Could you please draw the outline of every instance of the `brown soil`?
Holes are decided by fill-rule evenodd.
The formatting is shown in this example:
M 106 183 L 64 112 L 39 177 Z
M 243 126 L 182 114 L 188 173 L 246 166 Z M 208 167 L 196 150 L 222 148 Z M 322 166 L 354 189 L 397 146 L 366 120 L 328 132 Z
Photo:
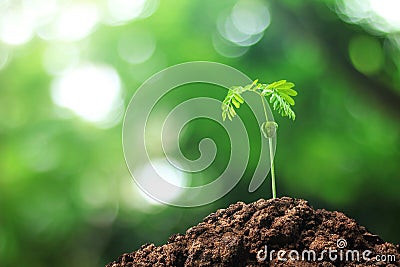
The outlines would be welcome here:
M 144 245 L 137 251 L 121 255 L 118 260 L 107 265 L 107 267 L 188 266 L 331 266 L 400 266 L 400 246 L 385 242 L 378 236 L 368 232 L 365 227 L 358 225 L 355 220 L 349 218 L 339 212 L 331 212 L 321 209 L 315 210 L 304 200 L 284 197 L 273 200 L 262 200 L 249 204 L 239 202 L 209 215 L 201 223 L 187 230 L 185 235 L 177 234 L 170 237 L 166 245 L 158 246 L 148 244 Z M 394 255 L 395 260 L 380 262 L 373 259 L 377 255 Z M 312 254 L 303 253 L 305 260 L 301 260 L 303 250 L 313 250 L 317 254 L 314 262 Z M 279 260 L 276 252 L 280 250 L 284 250 L 280 256 L 288 261 Z M 337 239 L 345 239 L 347 244 L 344 248 L 342 243 L 337 243 Z M 363 253 L 373 260 L 367 261 L 362 258 Z M 298 250 L 300 259 L 296 261 L 297 253 L 290 250 Z M 267 248 L 267 259 L 263 259 L 265 248 Z M 357 262 L 357 254 L 354 250 L 358 251 L 360 258 Z M 329 259 L 329 249 L 333 259 Z M 367 255 L 366 250 L 370 250 L 371 254 Z M 273 249 L 272 258 L 268 258 Z

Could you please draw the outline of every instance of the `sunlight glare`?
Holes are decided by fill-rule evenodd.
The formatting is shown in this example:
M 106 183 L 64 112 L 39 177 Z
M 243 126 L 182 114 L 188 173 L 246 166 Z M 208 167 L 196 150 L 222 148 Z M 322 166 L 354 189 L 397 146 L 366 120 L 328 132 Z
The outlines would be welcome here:
M 76 4 L 66 7 L 59 11 L 60 12 L 59 16 L 56 16 L 51 23 L 38 27 L 37 32 L 40 37 L 46 40 L 51 40 L 74 41 L 80 40 L 86 37 L 92 32 L 99 21 L 99 13 L 98 9 L 96 5 L 87 3 L 88 4 Z
M 384 20 L 386 25 L 385 27 L 389 31 L 399 31 L 400 29 L 400 17 L 399 13 L 400 9 L 400 1 L 398 0 L 369 0 L 371 8 L 376 14 L 378 16 Z
M 67 108 L 71 110 L 79 116 L 88 121 L 100 124 L 105 121 L 111 116 L 113 116 L 116 108 L 121 103 L 121 84 L 120 79 L 115 69 L 109 66 L 103 65 L 91 65 L 89 64 L 80 66 L 64 74 L 55 80 L 52 85 L 52 96 L 53 100 L 58 106 Z
M 347 0 L 349 1 L 341 0 L 337 0 L 336 3 L 338 15 L 345 21 L 351 23 L 357 23 L 363 25 L 369 25 L 373 29 L 383 33 L 394 33 L 400 31 L 400 16 L 397 14 L 400 9 L 400 0 Z
M 29 41 L 33 36 L 33 22 L 30 17 L 25 14 L 22 9 L 15 9 L 13 10 L 9 10 L 0 16 L 0 39 L 5 43 L 12 45 L 21 45 Z
M 110 13 L 110 17 L 111 17 L 109 22 L 112 24 L 121 24 L 128 21 L 132 20 L 140 16 L 144 10 L 145 8 L 146 0 L 108 0 L 107 4 L 109 13 Z
M 34 27 L 36 27 L 45 24 L 49 22 L 51 18 L 55 16 L 57 12 L 57 10 L 61 8 L 59 5 L 58 0 L 23 0 L 22 4 L 24 9 L 24 11 L 27 15 L 27 16 L 31 17 L 34 23 Z

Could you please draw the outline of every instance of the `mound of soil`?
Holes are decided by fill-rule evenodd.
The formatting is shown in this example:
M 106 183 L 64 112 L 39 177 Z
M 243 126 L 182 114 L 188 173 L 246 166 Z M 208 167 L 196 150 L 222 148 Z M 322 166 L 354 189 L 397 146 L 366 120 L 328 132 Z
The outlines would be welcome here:
M 177 234 L 171 236 L 166 244 L 159 246 L 152 244 L 143 245 L 140 249 L 134 252 L 121 255 L 116 261 L 109 263 L 106 267 L 189 266 L 338 266 L 400 266 L 400 246 L 382 241 L 380 237 L 367 231 L 365 227 L 358 225 L 356 221 L 339 212 L 331 212 L 321 209 L 315 210 L 304 200 L 285 197 L 268 201 L 262 199 L 250 204 L 239 202 L 209 215 L 201 223 L 187 230 L 185 235 Z

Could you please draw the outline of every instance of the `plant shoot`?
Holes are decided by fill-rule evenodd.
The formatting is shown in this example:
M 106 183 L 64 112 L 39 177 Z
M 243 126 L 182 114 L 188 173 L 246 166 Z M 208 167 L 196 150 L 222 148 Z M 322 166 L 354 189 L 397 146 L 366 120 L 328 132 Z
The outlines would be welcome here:
M 290 119 L 295 120 L 296 116 L 291 107 L 295 105 L 293 97 L 297 95 L 297 92 L 293 89 L 294 83 L 282 80 L 268 84 L 261 84 L 256 79 L 253 83 L 245 86 L 234 86 L 230 88 L 222 104 L 222 117 L 225 122 L 226 117 L 230 120 L 235 117 L 236 113 L 235 108 L 239 109 L 240 105 L 244 103 L 244 100 L 241 94 L 247 91 L 253 92 L 259 95 L 262 103 L 265 117 L 265 122 L 263 122 L 260 128 L 264 137 L 268 139 L 271 165 L 272 189 L 272 194 L 273 198 L 276 198 L 275 172 L 274 166 L 272 138 L 276 135 L 276 131 L 278 127 L 278 124 L 268 117 L 267 112 L 266 105 L 267 99 L 275 111 L 276 111 L 284 117 L 288 117 Z

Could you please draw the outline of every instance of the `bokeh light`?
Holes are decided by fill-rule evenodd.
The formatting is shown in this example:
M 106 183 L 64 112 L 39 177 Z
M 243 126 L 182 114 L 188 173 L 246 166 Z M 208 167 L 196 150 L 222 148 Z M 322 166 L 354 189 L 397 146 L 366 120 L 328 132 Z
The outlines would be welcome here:
M 351 41 L 349 47 L 349 53 L 351 61 L 356 69 L 361 72 L 365 74 L 374 74 L 378 72 L 382 67 L 384 62 L 384 58 L 381 44 L 376 40 L 372 38 L 365 36 L 355 36 Z
M 76 41 L 82 39 L 87 36 L 92 32 L 99 21 L 100 20 L 98 8 L 95 4 L 81 3 L 83 4 L 76 4 L 62 8 L 55 15 L 47 24 L 39 26 L 37 30 L 39 36 L 44 39 L 49 40 Z
M 398 12 L 400 9 L 400 1 L 394 0 L 369 0 L 371 8 L 376 15 L 383 21 L 382 30 L 389 32 L 395 32 L 400 31 L 400 17 Z
M 217 25 L 218 35 L 213 35 L 213 46 L 218 53 L 224 56 L 233 58 L 242 56 L 248 51 L 247 47 L 254 45 L 261 40 L 264 35 L 264 32 L 270 24 L 270 14 L 268 8 L 263 2 L 256 0 L 249 1 L 238 1 L 231 9 L 221 12 L 217 21 Z
M 139 18 L 145 18 L 150 16 L 154 13 L 158 6 L 159 0 L 107 0 L 106 16 L 104 19 L 105 22 L 112 25 L 120 25 Z
M 157 195 L 160 196 L 167 201 L 171 201 L 181 196 L 185 191 L 182 187 L 188 186 L 188 180 L 186 176 L 182 172 L 178 170 L 169 162 L 165 159 L 161 158 L 160 159 L 152 161 L 151 165 L 145 165 L 141 171 L 140 170 L 141 175 L 137 178 L 139 183 L 145 187 L 151 186 L 156 189 Z M 157 184 L 158 177 L 151 176 L 155 169 L 159 176 L 163 178 L 167 182 L 173 185 L 177 186 L 177 188 L 173 190 L 167 191 L 162 187 Z M 162 205 L 164 204 L 154 199 L 149 196 L 143 191 L 139 190 L 139 192 L 150 204 L 155 205 Z M 143 179 L 140 177 L 145 177 Z
M 400 31 L 400 18 L 398 15 L 398 11 L 400 8 L 400 2 L 396 0 L 352 0 L 348 1 L 342 0 L 337 0 L 337 6 L 339 14 L 343 15 L 345 19 L 352 23 L 359 23 L 368 25 L 374 29 L 380 32 L 385 33 L 394 33 Z
M 103 65 L 86 64 L 78 67 L 68 72 L 57 78 L 52 85 L 52 97 L 54 102 L 61 107 L 68 108 L 81 117 L 89 121 L 101 124 L 116 112 L 116 109 L 120 107 L 121 95 L 121 82 L 118 73 L 112 67 Z
M 270 17 L 269 10 L 263 2 L 254 0 L 249 1 L 247 0 L 239 0 L 235 5 L 232 10 L 231 17 L 233 23 L 236 28 L 241 32 L 245 34 L 253 35 L 258 34 L 264 31 L 269 26 L 270 22 Z
M 228 41 L 220 36 L 216 34 L 212 37 L 213 46 L 216 51 L 221 55 L 228 58 L 234 58 L 243 56 L 248 50 L 248 47 L 245 47 L 239 46 L 233 43 Z
M 29 41 L 33 36 L 33 23 L 32 18 L 26 14 L 22 8 L 16 8 L 9 10 L 4 14 L 0 17 L 0 39 L 5 43 L 13 45 L 20 45 L 25 43 Z

